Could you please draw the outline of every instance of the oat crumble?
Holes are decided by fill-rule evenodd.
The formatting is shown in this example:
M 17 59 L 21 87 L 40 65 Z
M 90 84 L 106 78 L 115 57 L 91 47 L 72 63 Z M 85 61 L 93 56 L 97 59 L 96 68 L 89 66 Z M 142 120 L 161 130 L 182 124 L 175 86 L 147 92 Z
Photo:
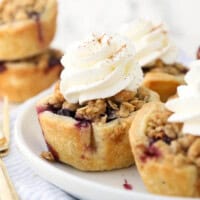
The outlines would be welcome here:
M 156 64 L 152 67 L 146 68 L 143 69 L 144 73 L 151 72 L 164 72 L 168 74 L 175 75 L 184 75 L 188 70 L 185 66 L 179 63 L 167 64 L 166 64 L 160 60 L 158 60 L 154 63 Z
M 0 5 L 0 24 L 9 23 L 18 20 L 25 20 L 31 18 L 32 14 L 35 13 L 39 14 L 43 12 L 45 10 L 45 6 L 47 2 L 44 0 L 3 0 Z
M 117 118 L 124 118 L 130 116 L 131 113 L 136 111 L 140 109 L 143 105 L 149 101 L 149 93 L 147 89 L 141 87 L 135 92 L 124 90 L 112 97 L 104 99 L 100 99 L 88 101 L 80 105 L 81 104 L 72 104 L 64 100 L 63 96 L 62 95 L 59 90 L 59 82 L 58 82 L 55 89 L 54 94 L 50 96 L 46 103 L 47 105 L 52 107 L 52 106 L 58 110 L 59 108 L 59 114 L 64 115 L 62 110 L 66 110 L 65 112 L 73 117 L 77 119 L 82 119 L 87 120 L 93 122 L 99 122 L 103 123 L 108 122 Z
M 200 137 L 188 134 L 183 134 L 181 131 L 182 127 L 182 123 L 173 123 L 167 122 L 168 117 L 172 114 L 171 113 L 170 111 L 165 110 L 165 111 L 153 114 L 150 121 L 148 122 L 146 130 L 146 134 L 149 138 L 150 145 L 160 143 L 159 145 L 168 149 L 169 150 L 165 152 L 171 153 L 175 155 L 175 157 L 174 161 L 176 165 L 180 165 L 184 163 L 189 163 L 194 164 L 198 167 L 200 167 Z
M 56 161 L 55 160 L 55 159 L 51 152 L 47 151 L 43 151 L 41 154 L 41 157 L 46 160 L 52 162 Z

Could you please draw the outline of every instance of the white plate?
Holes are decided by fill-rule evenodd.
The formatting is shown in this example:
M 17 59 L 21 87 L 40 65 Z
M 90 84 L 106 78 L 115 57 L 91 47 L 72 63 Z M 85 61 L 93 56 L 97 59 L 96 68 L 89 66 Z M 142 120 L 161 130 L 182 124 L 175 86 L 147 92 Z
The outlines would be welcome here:
M 15 129 L 17 145 L 21 152 L 29 162 L 31 167 L 35 170 L 36 173 L 50 182 L 67 192 L 73 194 L 73 195 L 82 199 L 93 200 L 113 200 L 127 200 L 131 199 L 142 200 L 165 200 L 174 199 L 178 200 L 187 198 L 175 198 L 163 197 L 155 195 L 149 194 L 145 189 L 141 179 L 135 167 L 132 167 L 127 169 L 111 171 L 112 172 L 81 172 L 66 165 L 58 163 L 50 163 L 40 158 L 40 153 L 47 149 L 38 123 L 37 116 L 35 110 L 35 103 L 40 96 L 29 102 L 25 105 L 23 110 L 17 120 L 16 123 Z M 125 179 L 133 186 L 133 190 L 126 190 L 123 185 Z

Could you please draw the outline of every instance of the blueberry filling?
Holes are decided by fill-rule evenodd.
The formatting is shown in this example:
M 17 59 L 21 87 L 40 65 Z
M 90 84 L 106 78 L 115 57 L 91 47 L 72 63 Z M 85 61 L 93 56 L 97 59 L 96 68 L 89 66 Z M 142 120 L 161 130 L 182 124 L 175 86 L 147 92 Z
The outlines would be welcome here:
M 90 126 L 91 122 L 90 120 L 84 119 L 75 119 L 78 121 L 75 126 L 78 128 L 88 128 Z
M 173 140 L 177 138 L 171 138 L 165 134 L 161 137 L 156 137 L 158 138 L 154 137 L 151 137 L 149 140 L 149 142 L 150 146 L 157 142 L 157 141 L 162 140 L 169 145 L 170 145 Z
M 37 107 L 37 113 L 39 114 L 45 111 L 49 111 L 55 114 L 63 116 L 71 117 L 77 120 L 78 122 L 76 123 L 76 127 L 81 128 L 87 128 L 91 123 L 91 121 L 86 119 L 76 118 L 75 116 L 75 112 L 68 109 L 57 108 L 51 105 L 46 106 L 48 107 Z
M 75 125 L 80 128 L 82 127 L 84 128 L 88 127 L 88 126 L 91 122 L 92 121 L 87 119 L 81 118 L 77 118 L 76 116 L 76 112 L 68 109 L 57 108 L 52 105 L 48 105 L 45 107 L 37 107 L 37 113 L 39 114 L 45 111 L 49 111 L 53 113 L 58 115 L 71 117 L 77 120 L 79 122 Z M 116 119 L 117 117 L 115 113 L 115 110 L 111 109 L 113 108 L 107 107 L 106 112 L 107 118 L 106 122 L 109 122 Z
M 116 119 L 117 117 L 115 112 L 116 111 L 109 107 L 106 108 L 107 121 L 105 122 L 109 122 Z
M 42 29 L 40 18 L 40 13 L 39 13 L 35 11 L 32 11 L 28 13 L 29 18 L 33 19 L 36 23 L 37 27 L 38 34 L 38 38 L 40 42 L 43 42 L 44 39 Z
M 91 121 L 86 119 L 78 118 L 75 117 L 75 112 L 68 109 L 55 109 L 51 111 L 54 113 L 62 116 L 66 116 L 71 117 L 77 120 L 78 121 L 75 126 L 78 128 L 87 128 L 91 123 Z
M 166 135 L 164 135 L 162 139 L 165 143 L 170 144 L 171 144 L 172 140 L 175 140 L 171 138 Z
M 48 63 L 48 67 L 51 67 L 49 68 L 56 66 L 56 65 L 60 65 L 61 63 L 60 62 L 60 58 L 56 58 L 55 56 L 51 56 Z
M 48 105 L 46 109 L 46 110 L 50 111 L 55 114 L 59 115 L 66 116 L 74 118 L 75 116 L 75 112 L 68 109 L 57 108 L 51 105 Z
M 56 111 L 56 114 L 64 116 L 68 116 L 74 118 L 75 116 L 75 112 L 68 109 L 60 109 Z
M 4 72 L 6 69 L 5 63 L 2 61 L 0 61 L 0 72 Z
M 149 159 L 158 158 L 161 156 L 161 153 L 158 148 L 153 145 L 151 145 L 146 148 L 145 149 L 142 156 L 139 158 L 144 162 L 145 162 Z

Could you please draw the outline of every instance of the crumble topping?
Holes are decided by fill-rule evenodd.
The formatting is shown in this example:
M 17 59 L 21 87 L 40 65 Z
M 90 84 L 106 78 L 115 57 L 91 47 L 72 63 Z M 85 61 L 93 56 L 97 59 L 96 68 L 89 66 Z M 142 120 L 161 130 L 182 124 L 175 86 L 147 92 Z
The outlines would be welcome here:
M 149 91 L 146 89 L 141 87 L 135 92 L 124 90 L 112 97 L 104 99 L 91 100 L 86 102 L 83 104 L 72 104 L 64 100 L 62 95 L 59 90 L 59 81 L 54 89 L 54 94 L 49 97 L 44 104 L 51 108 L 52 111 L 57 114 L 62 115 L 69 116 L 79 120 L 86 120 L 92 122 L 96 122 L 105 123 L 113 120 L 117 118 L 122 118 L 130 116 L 131 113 L 136 111 L 140 109 L 143 105 L 149 101 Z
M 166 149 L 165 153 L 171 153 L 175 155 L 174 163 L 179 166 L 185 163 L 195 164 L 198 167 L 200 167 L 200 137 L 188 134 L 183 134 L 181 130 L 182 128 L 182 124 L 180 123 L 171 123 L 167 121 L 168 117 L 171 115 L 171 111 L 166 110 L 165 111 L 153 113 L 150 120 L 147 125 L 146 132 L 147 137 L 148 135 L 149 141 L 149 145 L 152 146 L 156 146 L 160 148 Z
M 34 17 L 35 14 L 39 15 L 45 10 L 45 6 L 47 2 L 43 0 L 3 0 L 0 4 L 0 24 L 12 22 L 16 20 L 23 20 L 28 19 Z
M 88 101 L 88 105 L 87 103 L 86 105 L 82 107 L 77 109 L 75 116 L 76 118 L 81 119 L 85 119 L 95 121 L 102 117 L 106 111 L 106 102 L 102 99 L 98 99 L 96 100 Z
M 166 64 L 160 60 L 157 60 L 155 63 L 154 67 L 152 69 L 151 67 L 147 68 L 143 68 L 144 73 L 151 72 L 164 72 L 168 74 L 175 75 L 184 75 L 188 70 L 185 66 L 179 63 L 167 64 Z
M 48 151 L 43 151 L 40 156 L 44 159 L 48 161 L 53 162 L 55 161 L 54 157 L 52 153 Z

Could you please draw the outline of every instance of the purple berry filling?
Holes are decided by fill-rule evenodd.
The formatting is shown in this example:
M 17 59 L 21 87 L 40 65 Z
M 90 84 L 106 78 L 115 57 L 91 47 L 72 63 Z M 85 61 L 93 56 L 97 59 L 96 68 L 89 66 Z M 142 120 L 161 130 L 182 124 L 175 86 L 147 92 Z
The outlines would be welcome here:
M 149 139 L 149 142 L 150 146 L 154 144 L 156 142 L 160 140 L 161 140 L 168 144 L 169 146 L 171 143 L 175 138 L 171 138 L 164 134 L 165 135 L 160 138 L 154 138 L 154 137 Z
M 107 121 L 105 122 L 109 122 L 116 119 L 117 117 L 114 110 L 112 108 L 108 107 L 107 106 L 106 113 L 107 117 Z
M 77 123 L 74 125 L 78 128 L 88 128 L 90 126 L 91 122 L 90 120 L 80 118 L 76 118 L 75 116 L 75 112 L 68 109 L 56 108 L 51 105 L 46 105 L 48 106 L 38 106 L 36 109 L 38 114 L 39 114 L 45 111 L 49 111 L 55 114 L 63 116 L 71 117 L 77 120 Z
M 127 190 L 132 190 L 133 188 L 133 186 L 132 185 L 128 183 L 127 179 L 124 179 L 124 182 L 123 187 Z
M 160 157 L 161 155 L 161 153 L 158 148 L 153 145 L 149 145 L 151 146 L 147 147 L 143 153 L 143 154 L 140 158 L 142 162 L 146 162 L 148 159 L 154 159 L 154 158 L 156 159 Z
M 28 16 L 36 22 L 38 34 L 38 38 L 40 42 L 43 42 L 44 40 L 44 36 L 43 35 L 41 23 L 40 18 L 40 13 L 39 13 L 35 11 L 31 11 L 33 12 L 29 12 L 28 15 Z
M 83 128 L 88 128 L 90 125 L 91 123 L 92 122 L 86 119 L 75 119 L 78 121 L 75 125 L 76 127 L 80 129 Z
M 45 111 L 49 111 L 55 114 L 61 115 L 64 116 L 68 116 L 74 118 L 75 116 L 75 112 L 67 109 L 63 109 L 57 108 L 51 105 L 46 105 L 48 106 L 38 106 L 36 109 L 38 114 L 39 114 Z
M 48 110 L 48 107 L 41 106 L 37 106 L 39 107 L 36 107 L 37 114 L 39 114 L 43 112 Z
M 38 106 L 36 109 L 38 114 L 43 113 L 41 112 L 49 111 L 55 113 L 57 113 L 58 109 L 59 108 L 56 108 L 51 105 L 46 105 L 44 106 Z
M 0 73 L 5 71 L 6 69 L 5 62 L 1 61 L 0 62 Z
M 171 144 L 172 140 L 175 140 L 171 138 L 166 135 L 164 135 L 164 137 L 162 139 L 165 143 L 170 144 Z
M 75 112 L 68 109 L 59 109 L 56 113 L 56 114 L 64 116 L 68 116 L 74 118 L 75 114 Z
M 61 65 L 60 60 L 60 58 L 56 58 L 55 56 L 51 56 L 48 63 L 48 67 L 51 67 L 49 68 L 56 66 L 57 65 Z

